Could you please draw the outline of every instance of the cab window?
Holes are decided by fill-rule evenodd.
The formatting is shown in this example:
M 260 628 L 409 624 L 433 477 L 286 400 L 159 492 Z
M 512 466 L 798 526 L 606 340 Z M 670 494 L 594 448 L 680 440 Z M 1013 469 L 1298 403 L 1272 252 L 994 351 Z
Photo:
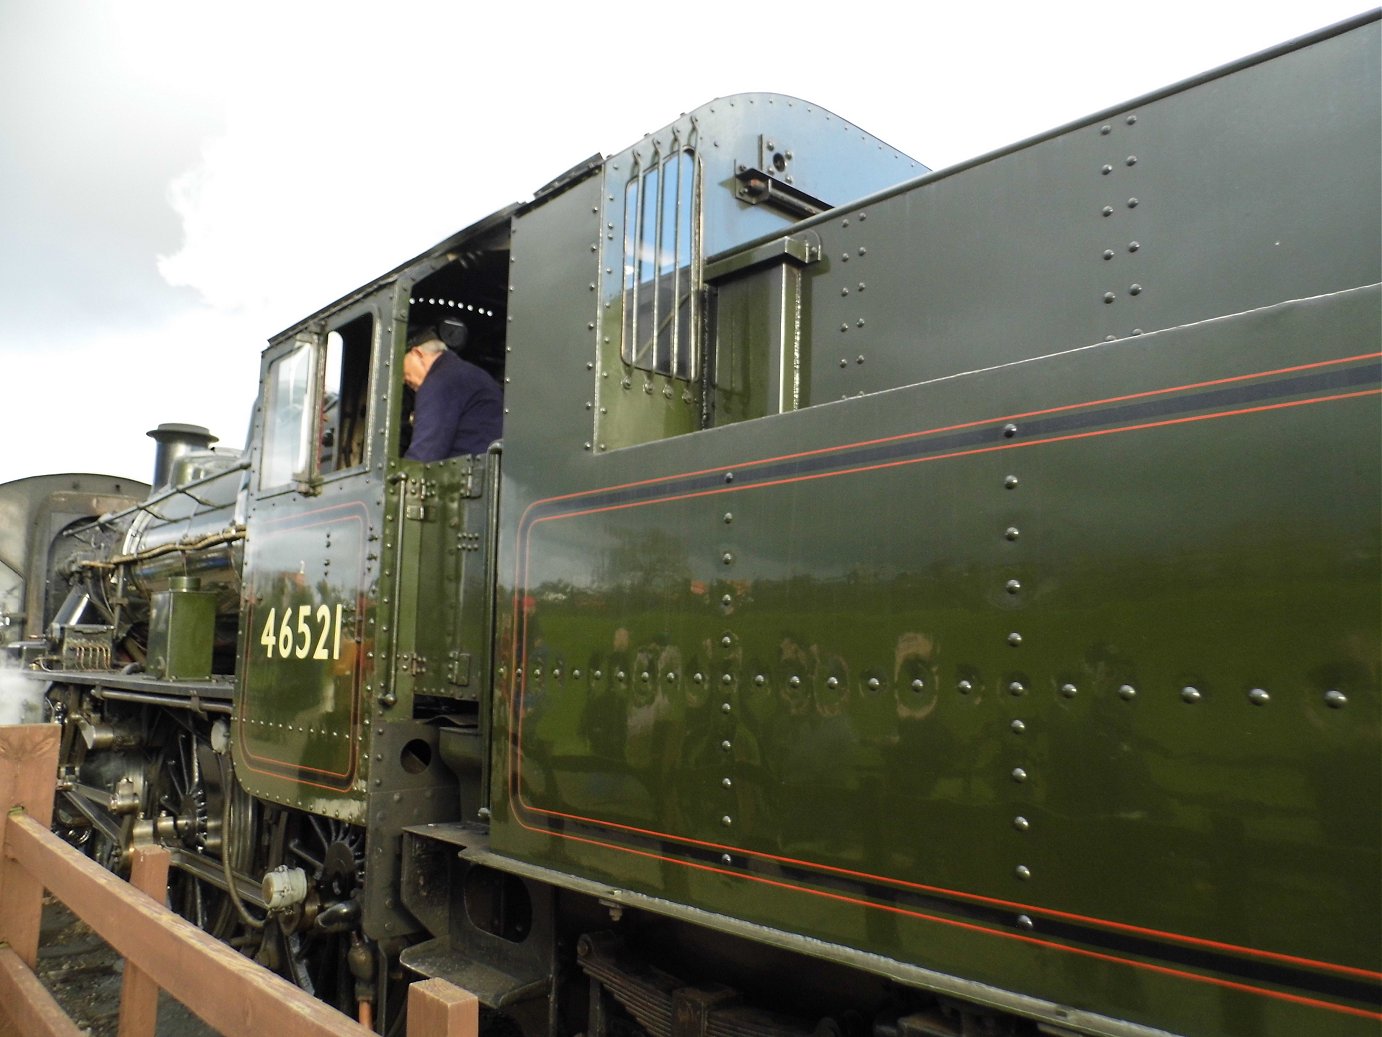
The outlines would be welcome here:
M 319 460 L 319 471 L 323 474 L 360 466 L 365 460 L 369 390 L 369 372 L 375 325 L 373 314 L 364 314 L 329 330 L 326 337 L 325 395 L 323 399 Z
M 309 478 L 315 416 L 308 404 L 316 370 L 316 352 L 312 342 L 300 341 L 292 350 L 272 362 L 268 371 L 265 389 L 265 429 L 260 484 L 261 488 L 270 488 Z

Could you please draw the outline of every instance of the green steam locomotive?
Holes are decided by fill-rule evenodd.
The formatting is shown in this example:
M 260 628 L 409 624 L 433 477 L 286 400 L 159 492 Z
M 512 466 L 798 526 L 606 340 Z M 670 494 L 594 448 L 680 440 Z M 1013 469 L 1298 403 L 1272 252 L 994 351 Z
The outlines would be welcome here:
M 477 993 L 496 1031 L 595 1037 L 887 1037 L 1375 1034 L 1382 1018 L 1379 335 L 1379 23 L 1376 13 L 954 168 L 934 172 L 813 104 L 765 93 L 714 100 L 610 158 L 594 158 L 273 338 L 245 454 L 215 452 L 204 428 L 163 425 L 153 486 L 10 484 L 0 501 L 30 516 L 6 593 L 7 648 L 65 730 L 57 825 L 113 868 L 140 841 L 171 847 L 176 908 L 314 992 L 390 1032 L 409 978 L 441 975 Z M 469 327 L 465 355 L 504 386 L 504 435 L 487 452 L 425 463 L 403 460 L 412 406 L 400 373 L 410 332 L 453 316 Z

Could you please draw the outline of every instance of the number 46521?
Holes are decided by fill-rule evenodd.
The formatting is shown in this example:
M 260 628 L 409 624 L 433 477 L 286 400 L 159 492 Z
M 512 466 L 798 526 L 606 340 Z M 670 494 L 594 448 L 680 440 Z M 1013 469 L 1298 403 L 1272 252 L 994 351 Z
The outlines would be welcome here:
M 281 658 L 324 660 L 338 660 L 340 656 L 343 605 L 337 604 L 333 611 L 326 603 L 314 607 L 309 604 L 285 608 L 281 621 L 276 627 L 277 609 L 271 607 L 259 639 L 269 659 L 275 658 L 275 650 Z

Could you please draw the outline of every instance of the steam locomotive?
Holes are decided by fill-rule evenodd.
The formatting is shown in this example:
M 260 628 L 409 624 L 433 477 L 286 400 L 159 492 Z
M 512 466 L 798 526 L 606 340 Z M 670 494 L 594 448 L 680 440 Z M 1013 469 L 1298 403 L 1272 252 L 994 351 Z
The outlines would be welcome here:
M 1382 1018 L 1379 338 L 1379 22 L 1376 12 L 957 167 L 935 173 L 819 107 L 780 95 L 716 99 L 608 159 L 597 156 L 288 329 L 269 343 L 246 451 L 218 451 L 200 426 L 161 425 L 151 486 L 59 475 L 0 487 L 6 522 L 0 637 L 64 735 L 56 826 L 113 868 L 145 841 L 171 848 L 175 908 L 317 994 L 389 1033 L 410 977 L 443 976 L 476 993 L 497 1033 L 893 1037 L 1375 1034 Z M 504 437 L 485 453 L 423 464 L 401 459 L 410 429 L 400 365 L 410 331 L 449 316 L 469 326 L 468 356 L 504 385 Z

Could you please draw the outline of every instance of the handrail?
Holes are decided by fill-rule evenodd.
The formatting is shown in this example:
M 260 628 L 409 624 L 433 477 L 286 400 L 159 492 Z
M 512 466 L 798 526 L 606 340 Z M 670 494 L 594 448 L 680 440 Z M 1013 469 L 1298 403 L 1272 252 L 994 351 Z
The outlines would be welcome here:
M 20 1033 L 75 1037 L 80 1032 L 35 977 L 43 889 L 50 891 L 128 961 L 120 1021 L 120 1037 L 152 1037 L 160 987 L 226 1037 L 262 1037 L 267 1033 L 292 1033 L 296 1037 L 370 1037 L 375 1032 L 309 995 L 304 990 L 250 960 L 162 905 L 170 854 L 160 846 L 141 847 L 132 852 L 132 882 L 122 880 L 49 831 L 61 727 L 52 725 L 0 726 L 0 945 L 0 994 L 0 1032 L 13 1025 Z M 478 1031 L 478 1003 L 474 996 L 440 979 L 413 983 L 408 993 L 408 1037 L 475 1037 Z

